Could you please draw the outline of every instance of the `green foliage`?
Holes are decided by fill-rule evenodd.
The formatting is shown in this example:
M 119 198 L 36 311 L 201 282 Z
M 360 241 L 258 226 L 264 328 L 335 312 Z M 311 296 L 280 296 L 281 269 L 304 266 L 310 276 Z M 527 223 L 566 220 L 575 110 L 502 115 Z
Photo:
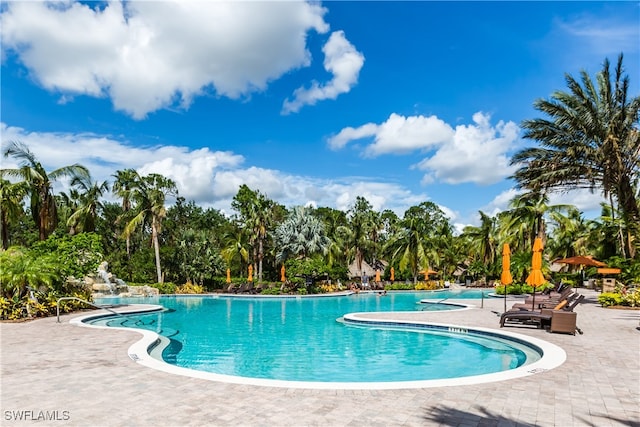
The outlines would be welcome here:
M 630 291 L 623 290 L 622 295 L 622 305 L 626 306 L 635 307 L 640 307 L 640 289 L 635 289 L 629 292 Z
M 607 307 L 612 306 L 621 305 L 623 300 L 621 295 L 617 293 L 603 293 L 598 296 L 598 301 L 603 307 Z
M 278 287 L 265 287 L 267 288 L 263 288 L 260 293 L 263 295 L 279 295 L 280 293 L 280 288 Z
M 98 266 L 103 260 L 103 249 L 100 236 L 94 233 L 81 233 L 73 236 L 53 234 L 43 241 L 38 242 L 30 249 L 35 257 L 48 257 L 56 266 L 59 273 L 63 279 L 70 277 L 81 278 L 85 276 L 96 272 Z
M 392 283 L 394 284 L 389 284 L 385 285 L 385 290 L 414 290 L 414 285 L 410 283 Z
M 415 290 L 433 290 L 440 289 L 441 287 L 438 281 L 429 281 L 427 282 L 418 282 L 415 286 Z
M 194 284 L 190 282 L 188 282 L 183 285 L 175 287 L 175 293 L 178 294 L 200 294 L 204 293 L 204 287 L 200 285 Z
M 38 256 L 25 248 L 13 247 L 8 250 L 0 252 L 0 283 L 3 297 L 12 298 L 16 297 L 19 299 L 26 295 L 29 288 L 33 290 L 48 289 L 54 289 L 54 285 L 61 285 L 60 274 L 58 269 L 50 255 L 42 256 Z
M 147 285 L 153 287 L 157 289 L 158 289 L 160 294 L 175 294 L 177 286 L 174 283 L 170 282 L 166 282 L 162 283 L 152 283 Z M 147 284 L 145 283 L 141 283 L 139 284 L 130 284 L 133 285 L 137 285 L 141 286 Z

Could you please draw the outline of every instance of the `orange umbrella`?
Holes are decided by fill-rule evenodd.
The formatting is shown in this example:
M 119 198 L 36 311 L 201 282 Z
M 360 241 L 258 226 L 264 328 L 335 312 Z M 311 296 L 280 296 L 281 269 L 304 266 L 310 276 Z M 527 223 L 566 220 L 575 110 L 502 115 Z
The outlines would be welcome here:
M 590 256 L 576 256 L 572 257 L 561 259 L 554 262 L 573 265 L 593 266 L 598 267 L 605 267 L 606 264 L 593 258 Z
M 505 243 L 503 246 L 502 259 L 502 265 L 501 282 L 504 287 L 504 310 L 506 313 L 507 286 L 507 285 L 512 283 L 513 281 L 510 271 L 510 253 L 511 255 L 509 244 Z
M 231 282 L 230 273 L 230 269 L 227 269 L 226 272 L 226 283 L 230 283 Z
M 378 270 L 376 270 L 376 274 L 375 279 L 376 282 L 380 282 L 380 271 Z
M 281 281 L 284 283 L 286 281 L 285 272 L 285 268 L 284 263 L 281 268 Z
M 390 279 L 393 283 L 395 276 L 395 271 L 393 267 L 391 267 L 390 270 Z
M 253 281 L 253 266 L 251 265 L 249 265 L 248 270 L 248 281 L 251 282 Z
M 534 242 L 533 250 L 532 263 L 532 269 L 529 275 L 526 280 L 526 283 L 534 287 L 533 295 L 532 308 L 536 307 L 535 306 L 535 288 L 547 282 L 543 275 L 541 270 L 542 268 L 542 256 L 543 246 L 541 238 L 536 238 Z

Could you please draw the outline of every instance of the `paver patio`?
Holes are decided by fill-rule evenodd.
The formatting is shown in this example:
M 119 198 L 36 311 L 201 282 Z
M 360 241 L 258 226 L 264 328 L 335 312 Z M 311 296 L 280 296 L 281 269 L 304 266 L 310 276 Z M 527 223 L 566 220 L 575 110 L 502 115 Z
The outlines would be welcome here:
M 554 334 L 526 327 L 508 327 L 510 331 L 538 337 L 562 347 L 567 353 L 567 361 L 558 368 L 523 378 L 484 384 L 401 390 L 322 390 L 264 387 L 222 383 L 168 374 L 141 366 L 127 356 L 127 348 L 141 336 L 135 332 L 84 328 L 67 323 L 72 316 L 63 316 L 59 325 L 54 317 L 29 322 L 0 324 L 1 355 L 1 425 L 6 426 L 42 425 L 67 426 L 283 426 L 296 425 L 341 426 L 422 426 L 640 426 L 640 311 L 602 309 L 596 302 L 597 292 L 580 289 L 588 297 L 576 310 L 583 335 Z M 502 299 L 485 299 L 480 309 L 478 300 L 465 301 L 479 308 L 460 312 L 421 312 L 413 315 L 436 322 L 499 329 L 497 311 L 503 311 Z M 40 415 L 58 419 L 32 420 Z

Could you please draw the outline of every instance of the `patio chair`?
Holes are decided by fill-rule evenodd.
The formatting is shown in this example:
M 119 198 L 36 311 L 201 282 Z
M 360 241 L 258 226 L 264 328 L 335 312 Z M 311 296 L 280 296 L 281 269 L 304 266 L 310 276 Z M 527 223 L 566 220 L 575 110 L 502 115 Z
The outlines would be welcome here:
M 509 311 L 521 310 L 538 311 L 542 309 L 549 308 L 553 308 L 559 304 L 563 301 L 567 301 L 569 303 L 578 297 L 578 293 L 572 292 L 574 293 L 568 293 L 565 297 L 565 295 L 557 297 L 544 298 L 540 299 L 536 298 L 535 303 L 535 307 L 533 299 L 527 301 L 523 303 L 515 303 Z
M 535 325 L 539 328 L 549 326 L 555 313 L 573 312 L 573 309 L 584 299 L 584 295 L 578 295 L 570 304 L 565 300 L 560 303 L 553 309 L 543 309 L 539 311 L 533 310 L 518 310 L 508 311 L 502 314 L 500 318 L 500 327 L 504 327 L 507 324 L 518 324 Z M 559 320 L 562 316 L 561 314 L 558 318 Z

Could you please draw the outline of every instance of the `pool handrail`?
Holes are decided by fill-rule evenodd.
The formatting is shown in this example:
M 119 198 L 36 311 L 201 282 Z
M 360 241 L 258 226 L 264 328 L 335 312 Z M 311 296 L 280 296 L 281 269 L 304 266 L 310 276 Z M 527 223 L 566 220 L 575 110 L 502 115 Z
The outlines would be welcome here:
M 57 319 L 57 323 L 60 323 L 60 301 L 65 300 L 75 300 L 79 301 L 96 308 L 105 310 L 110 312 L 115 315 L 122 317 L 128 320 L 133 320 L 127 316 L 117 312 L 105 306 L 98 305 L 82 299 L 77 297 L 62 297 L 57 299 L 56 305 Z

